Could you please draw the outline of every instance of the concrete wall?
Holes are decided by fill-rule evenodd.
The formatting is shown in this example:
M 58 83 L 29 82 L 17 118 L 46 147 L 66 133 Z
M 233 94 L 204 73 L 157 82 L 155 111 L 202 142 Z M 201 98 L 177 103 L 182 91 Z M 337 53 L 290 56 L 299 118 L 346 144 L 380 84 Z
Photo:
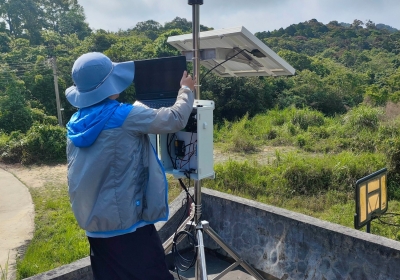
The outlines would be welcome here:
M 240 256 L 258 269 L 281 279 L 380 279 L 400 279 L 400 243 L 389 239 L 327 222 L 304 215 L 214 191 L 203 189 L 203 218 L 208 221 L 213 229 L 221 236 L 224 241 L 236 249 Z M 205 242 L 206 247 L 213 249 L 218 249 L 215 243 L 208 238 Z M 221 253 L 225 252 L 217 250 Z
M 392 240 L 323 221 L 304 215 L 203 188 L 202 200 L 203 212 L 202 219 L 208 221 L 212 229 L 217 232 L 224 241 L 235 249 L 242 258 L 258 269 L 280 279 L 374 279 L 400 279 L 400 243 Z M 91 279 L 90 263 L 88 257 L 77 262 L 27 279 L 33 280 L 54 279 Z M 182 193 L 171 205 L 171 219 L 166 223 L 157 225 L 162 241 L 172 235 L 178 225 L 184 209 L 181 209 L 181 202 L 184 197 Z M 221 254 L 227 254 L 205 233 L 205 246 Z

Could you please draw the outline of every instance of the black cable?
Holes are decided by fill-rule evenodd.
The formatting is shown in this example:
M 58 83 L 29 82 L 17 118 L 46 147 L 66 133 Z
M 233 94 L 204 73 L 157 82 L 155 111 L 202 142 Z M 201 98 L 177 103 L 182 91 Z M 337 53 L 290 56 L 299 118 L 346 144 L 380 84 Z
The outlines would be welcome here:
M 173 167 L 173 169 L 178 169 L 178 166 L 177 161 L 180 160 L 180 164 L 179 169 L 180 169 L 189 163 L 192 157 L 195 153 L 195 143 L 197 143 L 197 139 L 193 142 L 192 143 L 193 135 L 195 133 L 192 132 L 190 140 L 190 143 L 182 147 L 186 150 L 189 146 L 189 152 L 187 153 L 182 157 L 175 156 L 175 159 L 173 156 L 171 152 L 171 146 L 173 141 L 176 137 L 176 133 L 175 135 L 174 133 L 171 139 L 169 134 L 167 134 L 167 140 L 166 138 L 167 144 L 167 152 L 168 154 Z M 189 172 L 190 174 L 190 170 L 188 170 L 184 172 L 187 177 L 186 173 Z M 192 146 L 192 149 L 190 149 L 190 146 Z M 186 160 L 185 157 L 189 157 Z
M 251 54 L 252 53 L 245 49 L 243 49 L 234 55 L 230 57 L 224 61 L 218 64 L 212 68 L 204 74 L 200 81 L 200 85 L 201 85 L 203 80 L 205 77 L 206 76 L 213 70 L 224 63 L 235 57 L 244 51 L 245 51 Z
M 380 223 L 391 226 L 400 227 L 400 224 L 395 224 L 391 223 L 381 220 L 381 218 L 380 217 L 376 218 L 378 219 Z
M 196 238 L 195 234 L 190 233 L 193 229 L 193 219 L 188 231 L 185 230 L 177 232 L 178 229 L 185 217 L 186 211 L 184 210 L 177 227 L 175 231 L 172 247 L 172 255 L 175 268 L 179 279 L 181 279 L 179 272 L 183 272 L 188 270 L 195 264 L 197 257 L 198 252 L 198 247 Z M 188 238 L 189 245 L 194 246 L 193 254 L 191 258 L 187 258 L 183 256 L 177 247 L 178 241 L 181 237 Z M 167 133 L 167 152 L 169 156 L 174 169 L 177 169 L 177 162 L 178 158 L 177 156 L 173 157 L 171 151 L 171 146 L 173 141 L 176 137 L 176 133 L 171 136 Z M 183 166 L 187 164 L 190 160 L 194 153 L 194 144 L 198 141 L 196 140 L 193 144 L 192 142 L 193 136 L 193 132 L 190 139 L 190 143 L 184 146 L 185 150 L 189 147 L 189 152 L 181 159 L 181 163 L 186 162 Z M 194 197 L 190 194 L 189 190 L 190 186 L 190 173 L 189 176 L 189 187 L 188 189 L 180 177 L 178 180 L 181 187 L 186 193 L 186 209 L 189 209 L 189 197 L 194 204 L 195 202 Z M 189 156 L 187 160 L 183 160 L 185 156 Z M 184 207 L 184 200 L 182 200 L 182 207 Z M 192 145 L 193 151 L 191 151 L 190 146 Z M 189 171 L 185 171 L 186 176 Z
M 381 216 L 378 216 L 377 218 L 380 223 L 391 226 L 400 227 L 400 224 L 396 224 L 388 222 L 385 221 L 381 219 Z M 394 216 L 400 216 L 400 214 L 396 213 L 386 213 L 382 215 L 382 217 L 387 216 L 389 216 L 384 218 L 396 217 Z
M 178 229 L 184 219 L 186 212 L 187 211 L 183 211 L 183 214 L 180 219 L 178 223 L 178 225 L 175 231 L 174 236 L 174 241 L 172 242 L 175 242 L 175 238 L 178 232 Z M 184 207 L 184 201 L 186 201 L 186 209 L 188 208 L 188 204 L 189 200 L 188 201 L 188 196 L 182 200 L 182 204 L 181 207 Z M 173 258 L 175 258 L 174 255 L 174 250 L 176 250 L 173 245 L 172 250 Z M 179 273 L 178 269 L 177 272 L 179 279 L 181 279 Z M 176 262 L 175 264 L 175 259 L 173 259 L 175 267 L 177 267 Z
M 400 213 L 396 213 L 389 212 L 382 214 L 384 215 L 387 216 L 385 215 L 396 216 L 400 216 Z
M 169 141 L 169 134 L 167 134 L 167 140 L 166 138 L 167 144 L 167 151 L 171 161 L 173 168 L 173 169 L 177 169 L 176 163 L 176 159 L 175 157 L 175 162 L 174 162 L 171 152 L 171 145 L 173 140 L 176 135 L 174 133 L 171 139 L 171 141 Z
M 192 225 L 190 226 L 189 231 L 183 231 L 177 232 L 177 230 L 181 224 L 185 217 L 186 211 L 184 211 L 174 235 L 172 250 L 172 254 L 174 263 L 177 273 L 179 279 L 181 279 L 180 274 L 179 276 L 179 271 L 186 271 L 195 264 L 196 259 L 197 255 L 197 241 L 194 235 L 190 233 L 191 229 L 192 229 Z M 189 245 L 194 245 L 194 253 L 195 253 L 191 259 L 185 258 L 179 251 L 177 247 L 177 242 L 182 235 L 186 235 L 184 236 L 189 238 Z M 189 196 L 194 203 L 194 198 L 190 193 L 188 188 L 185 185 L 182 179 L 178 179 L 180 185 L 186 193 L 186 198 L 182 201 L 182 208 L 184 200 L 186 200 L 186 209 L 190 208 L 189 207 Z
M 197 240 L 193 234 L 187 231 L 180 231 L 174 238 L 173 242 L 172 251 L 174 262 L 179 279 L 181 279 L 180 274 L 179 276 L 179 271 L 184 272 L 191 268 L 195 263 L 197 258 L 198 250 Z M 193 245 L 194 249 L 194 250 L 193 254 L 191 258 L 186 258 L 181 254 L 177 248 L 177 240 L 183 235 L 188 238 L 190 246 L 191 245 Z
M 189 163 L 192 157 L 195 153 L 195 143 L 197 143 L 197 141 L 196 139 L 193 143 L 192 140 L 193 132 L 190 141 L 190 143 L 184 146 L 185 151 L 189 146 L 189 152 L 181 159 L 181 163 L 180 168 L 182 168 Z M 187 155 L 189 157 L 186 160 L 184 159 Z M 190 151 L 190 146 L 192 146 L 192 151 Z M 182 166 L 182 162 L 186 162 L 183 164 Z
M 178 180 L 180 184 L 180 185 L 186 193 L 192 200 L 193 203 L 195 203 L 195 201 L 193 197 L 190 193 L 188 188 L 186 187 L 181 178 L 179 179 Z

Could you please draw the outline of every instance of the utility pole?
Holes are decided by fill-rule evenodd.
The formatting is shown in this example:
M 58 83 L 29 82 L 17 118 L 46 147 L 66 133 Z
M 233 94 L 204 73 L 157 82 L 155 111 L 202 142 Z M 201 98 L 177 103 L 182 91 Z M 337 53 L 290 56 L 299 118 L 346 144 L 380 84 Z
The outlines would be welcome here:
M 52 63 L 54 82 L 55 92 L 56 98 L 57 110 L 58 122 L 60 126 L 63 126 L 62 120 L 61 109 L 59 94 L 58 83 L 57 68 L 56 61 L 56 57 L 52 57 Z

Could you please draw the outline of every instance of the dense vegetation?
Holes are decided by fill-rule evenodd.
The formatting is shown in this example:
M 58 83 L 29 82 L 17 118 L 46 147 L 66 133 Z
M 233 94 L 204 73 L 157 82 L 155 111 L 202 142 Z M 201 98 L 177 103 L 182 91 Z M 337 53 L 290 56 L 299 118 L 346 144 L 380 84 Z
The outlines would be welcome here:
M 72 84 L 70 73 L 73 62 L 81 54 L 92 51 L 103 52 L 115 61 L 122 61 L 174 55 L 178 52 L 166 43 L 168 36 L 191 32 L 191 22 L 179 17 L 162 25 L 152 20 L 141 22 L 131 29 L 112 32 L 101 30 L 92 31 L 86 23 L 82 7 L 75 1 L 30 0 L 31 9 L 19 9 L 20 0 L 11 0 L 0 3 L 0 38 L 1 42 L 0 57 L 1 64 L 0 97 L 0 161 L 27 163 L 64 160 L 61 154 L 62 145 L 47 142 L 53 139 L 61 139 L 64 132 L 53 127 L 57 123 L 52 64 L 56 63 L 64 125 L 75 111 L 62 94 L 68 86 Z M 291 25 L 285 29 L 255 33 L 258 37 L 292 65 L 297 71 L 295 76 L 278 78 L 262 77 L 228 79 L 210 75 L 203 82 L 202 98 L 216 100 L 215 119 L 218 123 L 237 120 L 247 114 L 250 118 L 273 108 L 283 109 L 290 107 L 315 109 L 326 116 L 333 116 L 343 114 L 362 103 L 374 106 L 383 106 L 388 102 L 398 103 L 400 96 L 400 32 L 393 28 L 371 22 L 363 23 L 359 19 L 348 25 L 334 21 L 325 25 L 314 19 L 306 22 Z M 133 101 L 135 94 L 132 86 L 122 96 L 122 101 Z M 54 138 L 48 139 L 46 132 L 49 128 Z M 201 30 L 211 29 L 202 25 Z M 43 157 L 43 152 L 47 152 L 48 156 Z
M 211 74 L 204 79 L 202 86 L 202 98 L 215 100 L 216 106 L 214 113 L 216 148 L 228 152 L 259 155 L 264 147 L 273 147 L 275 154 L 263 162 L 258 160 L 241 162 L 232 161 L 214 166 L 218 177 L 214 180 L 205 182 L 205 186 L 255 199 L 346 225 L 352 227 L 354 184 L 356 180 L 383 167 L 388 167 L 390 204 L 392 211 L 399 211 L 400 190 L 400 130 L 400 31 L 384 24 L 356 20 L 347 24 L 334 21 L 324 24 L 313 19 L 277 30 L 259 32 L 254 34 L 296 69 L 296 75 L 289 77 L 220 78 Z M 83 53 L 94 51 L 102 52 L 116 62 L 175 55 L 179 53 L 165 42 L 169 36 L 191 32 L 191 21 L 178 17 L 163 25 L 153 20 L 138 23 L 132 28 L 115 32 L 103 30 L 92 30 L 86 22 L 83 9 L 76 0 L 0 0 L 0 162 L 23 164 L 65 162 L 65 127 L 58 126 L 54 82 L 57 77 L 60 94 L 64 125 L 76 110 L 67 102 L 63 93 L 72 83 L 70 75 L 73 62 Z M 377 226 L 374 232 L 400 241 L 399 231 Z M 57 210 L 54 203 L 41 204 L 43 193 L 33 193 L 39 210 Z M 25 264 L 33 261 L 19 262 L 19 275 L 25 277 L 39 272 Z M 121 96 L 121 102 L 132 102 L 135 98 L 134 88 L 130 87 Z M 84 254 L 80 251 L 68 255 L 64 260 L 50 261 L 59 265 Z M 39 214 L 37 223 L 48 219 L 45 213 Z M 39 230 L 34 234 L 45 236 L 45 240 L 52 238 Z M 82 233 L 70 234 L 79 240 L 83 239 Z M 59 204 L 69 207 L 64 196 Z M 212 29 L 201 25 L 201 30 Z M 53 76 L 53 65 L 58 70 Z M 40 271 L 50 268 L 44 265 Z M 65 229 L 60 225 L 60 233 Z M 66 221 L 71 221 L 68 215 Z

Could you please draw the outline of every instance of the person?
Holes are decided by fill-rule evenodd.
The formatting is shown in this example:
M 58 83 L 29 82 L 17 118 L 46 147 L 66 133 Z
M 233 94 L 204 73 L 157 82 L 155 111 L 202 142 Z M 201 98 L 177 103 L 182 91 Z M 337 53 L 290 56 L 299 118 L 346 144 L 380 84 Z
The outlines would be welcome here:
M 72 77 L 74 84 L 66 90 L 66 98 L 78 110 L 71 118 L 67 125 L 68 188 L 72 210 L 79 225 L 85 230 L 90 246 L 90 258 L 94 279 L 113 279 L 164 280 L 173 279 L 166 265 L 164 251 L 154 223 L 168 219 L 168 185 L 163 168 L 149 140 L 148 134 L 160 134 L 177 132 L 185 127 L 193 107 L 194 97 L 194 79 L 184 71 L 181 81 L 181 88 L 177 85 L 177 99 L 174 105 L 167 108 L 153 109 L 143 106 L 119 103 L 116 99 L 133 81 L 135 72 L 134 61 L 115 63 L 102 53 L 92 52 L 80 56 L 75 62 L 72 69 Z M 156 83 L 158 77 L 153 77 Z

